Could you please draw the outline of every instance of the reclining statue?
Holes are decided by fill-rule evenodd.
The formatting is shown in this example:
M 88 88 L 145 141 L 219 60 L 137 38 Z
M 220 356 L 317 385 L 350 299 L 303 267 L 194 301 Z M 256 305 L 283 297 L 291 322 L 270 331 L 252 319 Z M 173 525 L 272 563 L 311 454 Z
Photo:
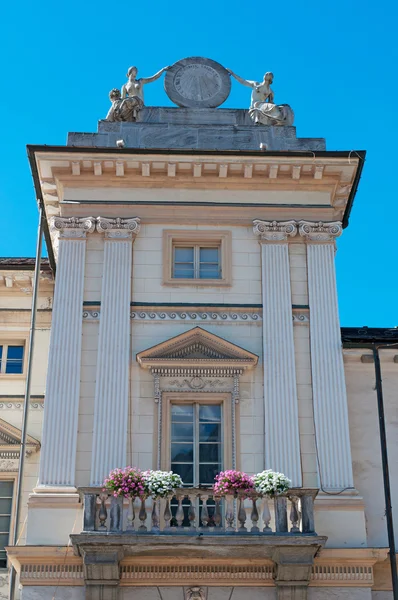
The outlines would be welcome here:
M 293 125 L 294 117 L 294 113 L 290 106 L 286 104 L 278 105 L 274 104 L 274 93 L 270 86 L 273 82 L 273 73 L 269 72 L 265 73 L 264 77 L 262 82 L 253 81 L 244 79 L 227 69 L 230 75 L 243 85 L 252 88 L 251 103 L 249 110 L 249 114 L 252 120 L 257 124 L 280 126 L 284 126 Z

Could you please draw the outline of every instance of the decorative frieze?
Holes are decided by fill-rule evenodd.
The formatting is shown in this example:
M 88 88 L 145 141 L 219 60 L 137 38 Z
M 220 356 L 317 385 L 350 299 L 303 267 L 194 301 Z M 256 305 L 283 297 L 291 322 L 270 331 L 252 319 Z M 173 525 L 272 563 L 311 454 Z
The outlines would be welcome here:
M 139 564 L 123 561 L 120 566 L 120 586 L 151 586 L 156 585 L 179 586 L 197 581 L 206 586 L 225 582 L 225 585 L 233 585 L 274 586 L 275 565 L 272 560 L 263 559 L 260 564 L 248 564 L 243 560 L 242 564 L 220 563 L 216 562 L 206 563 L 200 562 L 196 563 L 180 561 L 176 565 L 166 561 Z M 355 562 L 337 561 L 327 561 L 316 559 L 311 571 L 310 587 L 372 587 L 374 583 L 374 569 L 368 560 Z M 63 563 L 45 561 L 21 563 L 20 580 L 22 585 L 55 585 L 59 586 L 84 585 L 84 569 L 81 559 L 68 557 Z M 194 588 L 190 587 L 186 591 L 192 591 L 196 594 L 206 591 L 199 586 Z
M 0 402 L 0 410 L 23 410 L 23 402 Z M 29 410 L 38 410 L 42 411 L 44 408 L 44 401 L 39 401 L 41 402 L 31 402 L 29 406 Z
M 297 233 L 297 224 L 295 220 L 285 221 L 271 221 L 253 220 L 253 230 L 254 234 L 259 236 L 261 241 L 282 242 L 286 242 L 289 236 L 295 236 Z
M 228 379 L 222 379 L 212 378 L 206 379 L 198 376 L 190 378 L 168 379 L 162 381 L 162 389 L 165 391 L 198 391 L 202 392 L 209 391 L 207 392 L 222 391 L 232 391 L 231 385 L 229 384 Z
M 207 321 L 211 322 L 215 321 L 236 322 L 243 322 L 244 323 L 262 320 L 262 315 L 260 311 L 251 312 L 224 311 L 220 312 L 212 311 L 175 311 L 153 310 L 148 311 L 141 310 L 130 312 L 131 319 L 138 321 L 173 321 L 177 322 L 182 321 Z
M 312 567 L 311 580 L 311 584 L 319 586 L 353 586 L 357 587 L 364 586 L 368 587 L 372 586 L 374 582 L 373 567 L 363 563 L 349 564 L 342 562 L 316 564 Z
M 194 564 L 144 564 L 140 565 L 128 564 L 121 566 L 121 585 L 144 585 L 182 585 L 186 582 L 198 581 L 212 583 L 225 581 L 225 585 L 236 585 L 240 583 L 250 584 L 273 585 L 273 562 L 268 564 L 257 565 L 209 564 L 198 563 Z
M 232 322 L 241 324 L 254 323 L 261 323 L 263 318 L 262 312 L 239 312 L 223 311 L 219 312 L 179 311 L 150 310 L 150 311 L 139 310 L 130 312 L 130 318 L 137 322 L 145 321 L 146 322 L 167 322 L 171 321 L 178 322 L 196 322 L 200 321 L 217 322 Z M 308 311 L 304 312 L 293 309 L 292 319 L 294 325 L 307 325 L 310 319 Z M 101 312 L 100 309 L 94 310 L 83 310 L 83 321 L 99 321 Z

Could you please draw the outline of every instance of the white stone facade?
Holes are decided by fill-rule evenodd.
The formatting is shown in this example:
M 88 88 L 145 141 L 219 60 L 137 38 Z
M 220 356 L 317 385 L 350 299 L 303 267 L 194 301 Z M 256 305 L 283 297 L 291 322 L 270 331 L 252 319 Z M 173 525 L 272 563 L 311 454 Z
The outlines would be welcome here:
M 28 546 L 10 549 L 9 556 L 20 572 L 23 600 L 54 597 L 67 599 L 184 600 L 239 600 L 247 595 L 271 600 L 344 598 L 388 600 L 387 546 L 374 388 L 374 365 L 360 359 L 368 350 L 342 348 L 334 265 L 335 239 L 341 232 L 347 196 L 343 190 L 356 179 L 356 159 L 320 155 L 322 170 L 307 158 L 258 155 L 245 158 L 226 156 L 145 156 L 122 153 L 117 167 L 113 153 L 98 153 L 86 148 L 72 161 L 53 150 L 36 152 L 43 189 L 51 189 L 52 225 L 53 246 L 58 260 L 54 301 L 52 290 L 41 297 L 42 323 L 37 332 L 32 395 L 28 433 L 42 442 L 41 450 L 26 460 L 20 540 Z M 103 551 L 100 527 L 116 528 L 118 510 L 144 529 L 153 518 L 154 503 L 148 499 L 145 513 L 137 501 L 133 518 L 130 505 L 100 499 L 102 481 L 111 468 L 133 465 L 143 469 L 170 468 L 170 403 L 201 404 L 206 399 L 223 407 L 223 468 L 236 468 L 252 475 L 268 467 L 285 472 L 299 490 L 319 490 L 315 503 L 317 557 L 301 548 L 293 560 L 281 541 L 274 549 L 268 540 L 260 551 L 255 544 L 235 551 L 229 538 L 205 547 L 209 565 L 194 552 L 199 536 L 177 557 L 179 544 L 137 551 L 138 534 L 123 530 L 124 550 Z M 179 240 L 174 247 L 216 245 L 222 253 L 220 281 L 179 281 L 171 276 L 173 256 L 165 242 L 165 232 Z M 0 296 L 4 300 L 0 335 L 5 339 L 26 339 L 30 324 L 19 309 L 30 312 L 26 297 L 4 284 Z M 394 428 L 398 368 L 393 349 L 381 351 L 391 465 L 398 460 L 398 448 Z M 24 377 L 0 377 L 0 416 L 17 428 L 21 418 Z M 246 502 L 231 511 L 249 526 L 268 525 L 266 509 Z M 304 501 L 289 497 L 288 537 L 305 512 Z M 96 516 L 90 535 L 84 530 L 82 500 L 90 494 Z M 0 477 L 15 476 L 17 462 L 0 462 Z M 282 569 L 296 565 L 300 556 L 305 577 Z M 189 569 L 179 581 L 171 559 Z M 278 510 L 271 507 L 269 522 L 277 534 Z M 120 576 L 123 580 L 120 589 L 109 591 Z M 398 481 L 392 477 L 392 493 L 398 495 Z M 103 525 L 98 510 L 108 512 Z M 76 204 L 56 204 L 61 200 L 75 200 Z M 227 573 L 230 586 L 224 586 L 223 572 Z M 70 534 L 76 551 L 68 548 Z

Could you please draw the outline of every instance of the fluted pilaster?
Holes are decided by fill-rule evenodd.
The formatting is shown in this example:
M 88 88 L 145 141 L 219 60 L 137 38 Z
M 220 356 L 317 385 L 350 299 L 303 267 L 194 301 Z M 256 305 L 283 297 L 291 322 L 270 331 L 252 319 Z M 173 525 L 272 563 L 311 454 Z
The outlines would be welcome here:
M 307 241 L 308 280 L 310 315 L 311 360 L 315 424 L 320 467 L 320 476 L 322 487 L 331 490 L 339 490 L 353 487 L 353 479 L 345 379 L 338 308 L 334 257 L 335 253 L 335 238 L 342 233 L 341 222 L 315 223 L 300 221 L 299 232 Z
M 80 381 L 82 326 L 82 312 L 86 239 L 86 233 L 94 231 L 96 221 L 90 217 L 84 219 L 55 217 L 51 223 L 51 235 L 58 239 L 58 261 L 52 320 L 46 393 L 39 481 L 39 487 L 48 486 L 74 486 Z
M 260 237 L 262 260 L 263 335 L 264 374 L 265 428 L 265 466 L 284 473 L 291 479 L 294 486 L 301 486 L 302 478 L 301 469 L 297 395 L 290 278 L 289 258 L 287 238 L 297 234 L 297 227 L 294 221 L 278 222 L 256 221 L 254 223 L 254 233 Z
M 130 336 L 130 306 L 132 263 L 132 245 L 134 237 L 140 228 L 139 219 L 111 219 L 97 218 L 97 231 L 105 233 L 104 264 L 101 304 L 101 318 L 100 322 L 95 397 L 94 424 L 91 477 L 91 484 L 96 485 L 101 484 L 111 469 L 124 466 L 126 458 L 129 388 Z

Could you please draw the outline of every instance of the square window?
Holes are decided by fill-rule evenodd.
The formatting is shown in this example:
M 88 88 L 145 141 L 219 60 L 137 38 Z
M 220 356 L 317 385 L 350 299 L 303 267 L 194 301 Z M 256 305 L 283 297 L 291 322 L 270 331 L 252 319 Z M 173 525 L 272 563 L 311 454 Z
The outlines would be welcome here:
M 24 362 L 24 345 L 12 343 L 7 344 L 2 344 L 0 347 L 0 374 L 23 374 Z
M 163 284 L 168 285 L 207 285 L 211 286 L 226 285 L 231 285 L 231 232 L 225 231 L 175 231 L 165 230 L 164 235 L 164 253 Z

